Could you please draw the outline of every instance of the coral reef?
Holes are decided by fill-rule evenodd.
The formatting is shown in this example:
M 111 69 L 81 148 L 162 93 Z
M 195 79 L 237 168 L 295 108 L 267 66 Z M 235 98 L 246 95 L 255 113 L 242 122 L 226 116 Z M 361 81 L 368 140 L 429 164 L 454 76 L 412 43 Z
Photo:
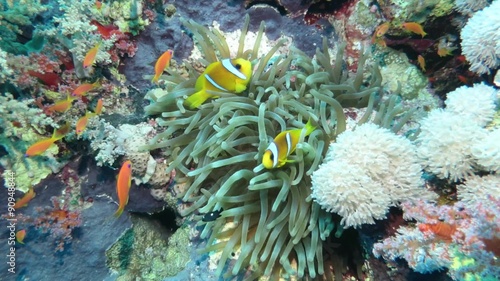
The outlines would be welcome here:
M 132 216 L 133 227 L 123 233 L 116 243 L 106 251 L 107 261 L 108 266 L 122 276 L 123 280 L 135 279 L 138 278 L 142 280 L 161 280 L 168 276 L 174 276 L 184 268 L 190 259 L 190 255 L 186 248 L 191 244 L 188 238 L 189 228 L 180 228 L 168 237 L 168 243 L 165 238 L 167 234 L 165 229 L 158 225 L 155 221 L 139 216 Z
M 45 131 L 46 126 L 58 127 L 54 120 L 44 114 L 40 109 L 28 106 L 33 103 L 32 99 L 21 101 L 14 99 L 12 95 L 8 93 L 0 97 L 0 125 L 2 129 L 0 136 L 0 144 L 6 153 L 0 157 L 0 162 L 4 168 L 8 169 L 16 174 L 16 189 L 25 192 L 31 187 L 37 184 L 43 179 L 52 173 L 58 172 L 64 164 L 64 159 L 54 157 L 58 154 L 58 149 L 57 145 L 53 145 L 45 156 L 25 157 L 24 155 L 27 148 L 32 144 L 44 138 L 50 133 Z
M 470 64 L 470 70 L 479 74 L 489 74 L 494 69 L 498 69 L 500 65 L 500 17 L 497 12 L 500 8 L 500 1 L 495 0 L 487 7 L 482 10 L 477 12 L 469 19 L 467 23 L 461 31 L 460 36 L 462 41 L 461 45 L 462 49 L 462 53 Z
M 500 240 L 498 220 L 500 213 L 500 202 L 498 197 L 480 195 L 473 200 L 459 201 L 452 206 L 444 205 L 438 206 L 419 202 L 415 204 L 403 204 L 404 215 L 406 220 L 417 219 L 417 227 L 404 226 L 399 228 L 396 235 L 385 239 L 381 242 L 374 245 L 373 252 L 375 256 L 383 256 L 386 260 L 393 261 L 399 257 L 404 258 L 416 272 L 426 273 L 446 268 L 453 280 L 473 280 L 480 276 L 486 280 L 495 280 L 500 277 L 499 263 L 497 257 L 500 252 L 498 246 Z M 494 184 L 489 187 L 495 189 L 498 195 L 498 179 L 489 182 Z M 466 188 L 474 186 L 478 181 L 471 181 Z M 481 187 L 476 186 L 467 193 L 471 195 L 473 191 Z M 489 181 L 480 182 L 488 184 Z
M 336 142 L 331 143 L 323 163 L 312 175 L 312 198 L 328 211 L 337 213 L 343 217 L 341 223 L 348 227 L 357 227 L 363 224 L 375 224 L 374 219 L 384 219 L 390 206 L 396 205 L 400 202 L 417 198 L 424 199 L 436 199 L 435 195 L 423 189 L 422 169 L 414 147 L 408 139 L 396 135 L 387 129 L 381 128 L 374 124 L 367 123 L 357 127 L 352 131 L 345 131 L 337 137 Z M 353 156 L 352 147 L 357 147 L 357 152 Z
M 472 156 L 473 152 L 481 158 L 481 162 L 487 166 L 496 167 L 487 163 L 495 158 L 490 157 L 498 154 L 498 148 L 492 147 L 488 139 L 496 133 L 487 131 L 484 127 L 492 120 L 495 113 L 495 103 L 498 98 L 498 90 L 483 84 L 477 84 L 472 87 L 464 86 L 448 94 L 447 105 L 446 109 L 436 109 L 430 112 L 428 116 L 421 121 L 421 131 L 416 140 L 417 146 L 417 151 L 425 170 L 443 179 L 448 179 L 452 181 L 458 181 L 474 173 L 478 166 L 478 159 Z M 488 147 L 483 145 L 483 143 L 491 146 L 491 150 L 487 152 L 488 157 L 483 155 Z
M 218 98 L 204 104 L 197 110 L 188 110 L 183 105 L 185 97 L 195 92 L 194 84 L 199 72 L 188 65 L 188 75 L 182 76 L 174 69 L 159 79 L 165 81 L 163 91 L 151 90 L 146 97 L 152 102 L 144 110 L 149 115 L 162 114 L 156 121 L 166 129 L 155 137 L 147 147 L 152 150 L 159 149 L 169 160 L 168 172 L 177 170 L 176 182 L 186 183 L 186 190 L 181 196 L 184 201 L 193 203 L 180 213 L 185 216 L 197 211 L 201 213 L 220 212 L 220 220 L 198 222 L 203 228 L 200 237 L 209 239 L 205 251 L 221 252 L 215 275 L 238 275 L 244 268 L 252 268 L 248 280 L 260 275 L 311 277 L 321 275 L 330 269 L 324 267 L 322 243 L 328 236 L 333 227 L 332 216 L 311 200 L 310 175 L 318 166 L 325 152 L 325 145 L 346 129 L 346 118 L 342 107 L 368 107 L 358 122 L 365 123 L 379 103 L 381 78 L 377 66 L 365 66 L 366 53 L 360 57 L 356 75 L 351 75 L 342 68 L 345 45 L 340 45 L 332 66 L 326 38 L 323 42 L 322 51 L 318 48 L 314 60 L 292 46 L 286 56 L 280 55 L 270 64 L 271 59 L 284 42 L 280 40 L 262 59 L 257 57 L 264 28 L 262 24 L 252 49 L 244 50 L 249 44 L 246 40 L 248 17 L 242 31 L 236 56 L 252 60 L 256 68 L 245 93 L 241 95 L 223 94 Z M 321 128 L 312 132 L 307 141 L 300 143 L 291 163 L 280 169 L 265 170 L 259 162 L 268 142 L 279 133 L 291 127 L 302 127 L 309 118 Z M 205 66 L 219 59 L 231 57 L 231 52 L 222 34 L 216 29 L 210 30 L 192 21 L 185 22 L 203 56 L 200 60 Z M 401 111 L 392 98 L 381 110 L 377 121 L 393 129 L 393 120 Z M 225 266 L 231 254 L 237 253 L 227 272 Z

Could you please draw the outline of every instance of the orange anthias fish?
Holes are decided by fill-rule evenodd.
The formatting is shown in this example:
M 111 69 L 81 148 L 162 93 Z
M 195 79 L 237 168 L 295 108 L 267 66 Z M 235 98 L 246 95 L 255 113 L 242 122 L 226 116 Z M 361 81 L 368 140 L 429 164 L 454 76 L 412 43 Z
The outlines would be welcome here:
M 123 164 L 119 172 L 117 180 L 116 191 L 118 196 L 119 202 L 119 207 L 114 214 L 115 217 L 119 217 L 123 212 L 126 205 L 128 203 L 130 186 L 131 186 L 131 176 L 132 170 L 131 161 L 127 159 Z
M 84 58 L 83 63 L 83 67 L 86 68 L 93 65 L 95 61 L 101 42 L 99 42 L 92 48 L 88 51 Z
M 86 128 L 88 121 L 88 119 L 96 115 L 95 113 L 90 112 L 86 112 L 86 114 L 79 119 L 76 124 L 76 133 L 77 135 L 81 135 Z
M 47 108 L 48 111 L 55 112 L 55 111 L 63 113 L 70 109 L 73 101 L 76 99 L 74 98 L 73 98 L 69 95 L 68 94 L 67 99 L 59 101 L 52 105 Z
M 381 37 L 385 35 L 389 29 L 390 28 L 390 24 L 389 22 L 385 22 L 377 27 L 375 31 L 375 36 L 377 37 Z
M 169 67 L 170 61 L 173 55 L 173 51 L 172 50 L 168 50 L 162 54 L 158 59 L 155 65 L 155 76 L 150 80 L 154 83 L 157 83 L 159 78 L 165 69 Z
M 57 141 L 61 139 L 68 133 L 70 128 L 70 124 L 68 123 L 56 130 L 54 130 L 52 137 L 39 141 L 32 145 L 28 148 L 25 154 L 25 157 L 29 157 L 39 155 L 46 151 L 49 147 Z
M 401 25 L 405 28 L 405 29 L 414 33 L 418 34 L 422 36 L 422 38 L 427 34 L 423 29 L 423 28 L 419 23 L 413 22 L 406 22 Z
M 18 243 L 23 244 L 25 243 L 23 241 L 26 235 L 26 230 L 22 229 L 24 230 L 20 230 L 16 232 L 16 239 Z
M 418 55 L 417 59 L 418 63 L 422 70 L 423 71 L 425 72 L 426 70 L 426 63 L 424 57 L 422 55 Z
M 35 193 L 33 188 L 30 188 L 21 199 L 17 200 L 14 206 L 15 211 L 16 210 L 25 206 L 35 197 L 36 193 Z
M 103 107 L 103 102 L 102 98 L 98 100 L 96 107 L 94 111 L 94 112 L 96 115 L 100 115 L 102 111 Z
M 72 93 L 73 96 L 82 96 L 86 94 L 88 92 L 94 89 L 100 85 L 99 81 L 94 82 L 96 83 L 89 84 L 91 83 L 86 83 L 82 84 L 75 89 Z

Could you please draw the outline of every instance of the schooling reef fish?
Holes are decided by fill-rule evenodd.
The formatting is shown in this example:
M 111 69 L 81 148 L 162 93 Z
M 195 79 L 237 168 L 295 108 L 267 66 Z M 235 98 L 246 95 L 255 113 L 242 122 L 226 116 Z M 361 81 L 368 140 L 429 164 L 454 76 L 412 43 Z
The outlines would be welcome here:
M 101 44 L 101 42 L 99 42 L 92 48 L 88 51 L 84 58 L 83 63 L 83 67 L 86 68 L 93 65 L 95 62 L 98 51 Z
M 294 152 L 298 143 L 301 132 L 305 129 L 305 136 L 309 135 L 314 131 L 316 127 L 312 125 L 311 120 L 309 120 L 303 129 L 296 129 L 284 131 L 277 135 L 272 143 L 270 143 L 263 156 L 262 163 L 266 169 L 278 168 L 284 165 L 289 161 L 287 158 L 290 154 Z
M 191 108 L 196 108 L 198 107 L 209 98 L 218 98 L 218 96 L 207 92 L 207 90 L 226 93 L 240 93 L 244 91 L 251 77 L 252 71 L 251 62 L 241 58 L 236 59 L 225 59 L 210 64 L 197 80 L 196 83 L 195 88 L 197 92 L 187 98 L 184 102 Z
M 119 172 L 117 180 L 116 191 L 118 196 L 119 202 L 119 207 L 114 214 L 115 217 L 119 217 L 123 212 L 125 207 L 128 202 L 129 196 L 129 192 L 131 184 L 131 174 L 132 170 L 131 161 L 127 159 L 123 164 Z
M 16 239 L 18 243 L 23 244 L 25 243 L 23 242 L 26 235 L 26 230 L 22 229 L 24 230 L 20 230 L 16 232 Z
M 69 131 L 70 127 L 69 123 L 68 123 L 56 130 L 54 130 L 52 137 L 39 141 L 29 147 L 26 152 L 24 156 L 28 157 L 42 154 L 44 152 L 53 144 L 58 140 L 62 139 Z
M 422 36 L 422 38 L 427 34 L 423 29 L 423 28 L 419 23 L 413 22 L 406 22 L 401 25 L 405 28 L 405 29 L 411 32 L 418 34 Z
M 83 96 L 88 92 L 100 86 L 100 82 L 98 81 L 95 82 L 91 84 L 89 83 L 85 83 L 80 85 L 75 89 L 73 90 L 72 95 L 73 96 Z
M 22 198 L 16 201 L 14 208 L 16 210 L 23 207 L 27 205 L 29 201 L 30 201 L 35 197 L 36 193 L 35 193 L 33 188 L 30 188 Z
M 158 59 L 155 65 L 155 76 L 150 80 L 154 83 L 158 83 L 158 80 L 161 75 L 165 69 L 169 67 L 170 61 L 173 55 L 173 51 L 172 50 L 168 50 L 162 54 Z
M 58 101 L 54 104 L 48 107 L 47 110 L 52 112 L 56 112 L 55 111 L 63 113 L 70 109 L 71 106 L 73 101 L 76 99 L 74 98 L 73 98 L 68 95 L 67 99 Z
M 86 114 L 80 118 L 79 119 L 76 124 L 76 133 L 77 135 L 81 135 L 85 129 L 87 125 L 88 121 L 88 119 L 96 115 L 95 113 L 90 112 L 86 112 Z

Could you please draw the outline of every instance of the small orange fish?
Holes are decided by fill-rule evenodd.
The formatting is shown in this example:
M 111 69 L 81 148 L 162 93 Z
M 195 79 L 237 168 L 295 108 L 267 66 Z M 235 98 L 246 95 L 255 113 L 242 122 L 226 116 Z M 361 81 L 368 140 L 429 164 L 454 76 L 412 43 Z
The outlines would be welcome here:
M 99 42 L 92 48 L 88 51 L 84 58 L 83 63 L 83 67 L 86 68 L 93 65 L 95 62 L 98 51 L 101 44 L 101 42 Z
M 422 55 L 418 55 L 417 59 L 418 63 L 422 70 L 423 71 L 425 72 L 426 70 L 426 63 L 424 57 Z
M 405 28 L 405 29 L 414 33 L 418 34 L 422 36 L 422 38 L 427 34 L 423 29 L 423 28 L 419 23 L 413 22 L 406 22 L 401 25 Z
M 97 0 L 95 2 L 96 9 L 99 10 L 102 8 L 102 2 Z
M 17 200 L 14 206 L 15 211 L 16 210 L 23 207 L 27 205 L 29 201 L 30 201 L 35 197 L 36 193 L 35 193 L 33 188 L 30 188 L 21 199 Z
M 54 130 L 52 137 L 39 141 L 32 145 L 28 148 L 25 154 L 25 157 L 29 157 L 39 155 L 46 151 L 49 147 L 57 141 L 63 138 L 69 131 L 70 127 L 69 123 L 68 123 L 56 130 Z
M 155 65 L 155 76 L 150 80 L 154 83 L 157 83 L 160 76 L 163 72 L 165 69 L 169 67 L 170 61 L 173 55 L 173 51 L 172 50 L 168 50 L 162 54 L 158 59 Z
M 76 124 L 76 133 L 77 135 L 81 135 L 86 128 L 88 121 L 88 119 L 96 115 L 95 113 L 90 112 L 86 112 L 86 114 L 79 119 Z
M 119 202 L 119 207 L 114 214 L 115 217 L 119 217 L 123 212 L 126 205 L 128 203 L 130 186 L 131 186 L 131 176 L 132 170 L 131 161 L 127 159 L 123 164 L 119 172 L 117 180 L 116 191 L 118 196 Z
M 16 232 L 16 239 L 18 243 L 23 244 L 25 243 L 23 241 L 26 235 L 26 230 L 22 229 L 24 230 L 20 230 Z
M 375 31 L 375 36 L 377 37 L 381 37 L 385 35 L 390 27 L 390 23 L 389 22 L 385 22 L 377 27 Z
M 68 94 L 67 99 L 59 101 L 52 105 L 47 108 L 48 111 L 55 112 L 55 111 L 63 113 L 70 109 L 73 101 L 76 99 L 74 98 L 73 98 L 69 95 Z
M 430 231 L 444 240 L 450 241 L 452 240 L 452 236 L 455 232 L 456 230 L 456 226 L 443 222 L 437 222 L 439 223 L 431 224 L 427 224 L 423 223 L 418 225 L 419 230 L 423 232 L 428 231 Z
M 88 92 L 94 89 L 100 85 L 99 81 L 94 82 L 96 83 L 89 84 L 91 83 L 86 83 L 82 84 L 79 86 L 72 92 L 72 96 L 82 96 L 86 94 Z
M 98 100 L 96 107 L 94 111 L 94 112 L 96 115 L 100 115 L 102 112 L 103 106 L 103 102 L 102 98 Z

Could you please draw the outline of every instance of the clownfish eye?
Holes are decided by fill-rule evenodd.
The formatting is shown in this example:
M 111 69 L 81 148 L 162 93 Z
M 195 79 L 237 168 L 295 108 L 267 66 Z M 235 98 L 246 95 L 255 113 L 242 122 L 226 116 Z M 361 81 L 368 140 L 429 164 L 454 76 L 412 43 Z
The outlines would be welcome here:
M 273 161 L 274 161 L 274 154 L 272 153 L 270 153 L 270 160 Z
M 240 68 L 241 70 L 241 65 L 240 64 L 236 64 L 235 67 L 235 68 L 239 70 Z

